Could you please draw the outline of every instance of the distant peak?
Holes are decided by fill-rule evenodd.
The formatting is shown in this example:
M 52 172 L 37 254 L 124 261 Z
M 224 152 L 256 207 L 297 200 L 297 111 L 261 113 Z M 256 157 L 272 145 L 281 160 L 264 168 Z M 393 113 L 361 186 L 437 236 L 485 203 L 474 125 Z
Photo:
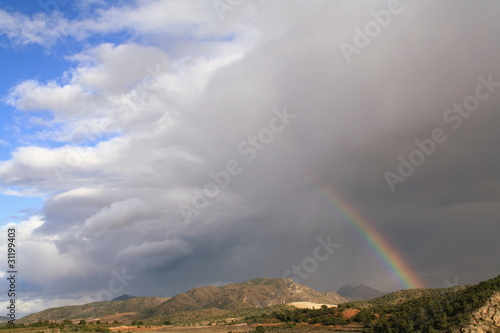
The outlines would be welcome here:
M 342 293 L 348 293 L 352 291 L 354 289 L 352 285 L 348 284 L 346 285 L 345 285 L 337 290 L 337 294 L 338 293 L 342 295 Z
M 353 287 L 349 284 L 338 289 L 337 293 L 342 296 L 350 298 L 352 300 L 367 300 L 379 297 L 385 294 L 385 293 L 378 290 L 370 287 L 364 284 L 357 285 L 356 287 Z

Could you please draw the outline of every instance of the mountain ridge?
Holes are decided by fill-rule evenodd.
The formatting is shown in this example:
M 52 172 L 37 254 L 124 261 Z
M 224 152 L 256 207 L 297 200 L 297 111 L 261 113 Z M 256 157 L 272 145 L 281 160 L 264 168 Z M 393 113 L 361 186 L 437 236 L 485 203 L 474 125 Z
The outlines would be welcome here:
M 246 282 L 229 284 L 219 287 L 210 286 L 194 288 L 185 293 L 178 294 L 163 304 L 155 311 L 155 315 L 163 315 L 181 311 L 188 311 L 197 310 L 205 308 L 236 309 L 252 307 L 262 307 L 295 302 L 304 301 L 329 304 L 337 304 L 345 302 L 347 300 L 335 293 L 331 293 L 319 292 L 309 287 L 302 285 L 296 283 L 290 279 L 276 279 L 258 278 Z
M 169 298 L 151 297 L 137 297 L 124 300 L 103 301 L 80 305 L 69 306 L 47 309 L 34 314 L 28 315 L 18 320 L 19 323 L 25 323 L 48 320 L 53 321 L 61 321 L 65 319 L 74 320 L 119 320 L 126 321 L 151 319 L 176 313 L 207 309 L 237 309 L 256 308 L 287 303 L 303 301 L 325 304 L 340 304 L 348 300 L 333 292 L 319 292 L 309 287 L 295 283 L 290 279 L 281 279 L 258 278 L 246 282 L 234 283 L 218 287 L 212 286 L 197 287 Z

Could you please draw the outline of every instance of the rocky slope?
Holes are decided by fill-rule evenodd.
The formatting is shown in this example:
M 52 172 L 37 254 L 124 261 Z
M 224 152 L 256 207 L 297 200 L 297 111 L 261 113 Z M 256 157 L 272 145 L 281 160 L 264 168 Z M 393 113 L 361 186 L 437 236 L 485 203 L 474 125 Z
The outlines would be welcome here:
M 318 292 L 306 286 L 298 284 L 290 279 L 271 279 L 261 278 L 252 280 L 247 282 L 231 284 L 220 287 L 216 287 L 210 286 L 193 289 L 185 293 L 177 295 L 161 305 L 154 312 L 155 315 L 162 315 L 182 311 L 189 311 L 207 308 L 232 309 L 237 309 L 253 307 L 261 307 L 294 302 L 311 302 L 325 304 L 339 304 L 347 301 L 342 297 L 334 292 L 326 293 Z
M 467 333 L 481 333 L 500 332 L 500 292 L 497 292 L 488 300 L 486 304 L 472 314 L 472 317 L 469 324 L 464 327 L 456 332 Z

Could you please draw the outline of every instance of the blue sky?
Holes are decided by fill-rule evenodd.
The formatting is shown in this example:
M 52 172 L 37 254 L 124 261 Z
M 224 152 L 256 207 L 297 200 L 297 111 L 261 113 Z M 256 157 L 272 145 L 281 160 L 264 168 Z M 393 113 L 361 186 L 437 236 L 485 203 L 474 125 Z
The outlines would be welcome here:
M 12 87 L 23 81 L 32 79 L 42 82 L 57 80 L 66 71 L 73 67 L 75 63 L 67 58 L 82 50 L 104 42 L 112 43 L 122 41 L 126 34 L 99 36 L 87 39 L 83 45 L 72 38 L 64 39 L 51 46 L 33 44 L 23 45 L 2 36 L 1 40 L 0 59 L 2 59 L 0 87 L 0 94 L 4 100 Z M 1 160 L 7 160 L 17 147 L 34 143 L 48 147 L 57 147 L 61 143 L 50 141 L 40 141 L 33 138 L 26 140 L 44 128 L 36 125 L 27 123 L 30 115 L 16 109 L 4 101 L 0 106 L 0 120 L 2 125 L 0 133 L 0 156 Z M 54 13 L 54 4 L 57 4 L 57 11 L 66 18 L 73 19 L 87 15 L 95 7 L 91 5 L 83 13 L 79 8 L 74 8 L 76 4 L 68 1 L 23 1 L 9 2 L 1 1 L 0 9 L 13 13 L 18 13 L 31 17 L 35 15 L 50 15 Z M 23 215 L 23 210 L 36 208 L 41 210 L 45 197 L 23 197 L 1 194 L 2 204 L 0 214 L 2 223 L 15 222 L 14 216 Z M 35 116 L 47 119 L 52 118 L 49 110 L 40 110 Z M 98 8 L 105 8 L 111 5 L 106 4 Z M 127 3 L 117 1 L 116 4 Z
M 387 17 L 388 1 L 254 0 L 233 3 L 222 12 L 213 0 L 153 0 L 60 2 L 57 10 L 46 10 L 35 1 L 0 1 L 0 189 L 0 233 L 11 223 L 18 225 L 21 280 L 20 314 L 31 313 L 45 308 L 94 301 L 105 294 L 114 272 L 127 268 L 135 278 L 120 292 L 140 296 L 172 296 L 196 286 L 249 280 L 256 277 L 277 277 L 306 261 L 317 245 L 317 237 L 328 237 L 340 247 L 301 282 L 322 291 L 334 291 L 346 284 L 365 284 L 385 291 L 401 289 L 401 284 L 343 218 L 321 195 L 320 186 L 339 194 L 404 259 L 412 274 L 429 287 L 447 287 L 445 282 L 474 283 L 498 275 L 500 195 L 497 149 L 500 99 L 499 1 L 489 0 L 480 4 L 450 1 L 401 1 L 401 9 L 391 14 L 390 22 L 363 37 L 358 32 L 377 26 L 381 14 Z M 448 138 L 430 154 L 422 155 L 416 143 L 431 137 L 434 129 L 442 129 Z M 475 102 L 475 91 L 490 92 L 473 111 L 458 114 L 453 105 Z M 400 175 L 402 161 L 424 156 L 411 173 Z M 384 175 L 389 171 L 402 177 L 391 187 Z M 460 129 L 454 129 L 444 115 L 462 119 Z M 346 55 L 346 44 L 357 51 Z M 0 278 L 5 272 L 4 263 L 0 261 Z M 480 86 L 490 79 L 489 88 Z
M 7 96 L 10 88 L 24 80 L 35 78 L 44 81 L 57 77 L 61 73 L 68 68 L 69 63 L 58 55 L 53 53 L 49 53 L 40 46 L 31 45 L 24 47 L 12 47 L 14 46 L 0 48 L 0 56 L 3 65 L 1 67 L 2 77 L 0 81 L 0 88 L 2 99 Z M 0 120 L 2 124 L 0 135 L 1 144 L 0 147 L 0 157 L 3 161 L 8 159 L 17 146 L 23 145 L 22 136 L 33 134 L 36 129 L 30 129 L 25 127 L 22 120 L 27 116 L 13 107 L 4 103 L 0 103 Z M 35 198 L 20 197 L 8 195 L 1 195 L 2 205 L 0 211 L 2 223 L 6 223 L 12 221 L 11 217 L 19 214 L 21 210 L 33 207 L 40 209 L 43 202 L 43 198 Z M 35 9 L 25 5 L 15 9 L 21 11 L 29 9 Z M 16 132 L 17 128 L 23 132 Z

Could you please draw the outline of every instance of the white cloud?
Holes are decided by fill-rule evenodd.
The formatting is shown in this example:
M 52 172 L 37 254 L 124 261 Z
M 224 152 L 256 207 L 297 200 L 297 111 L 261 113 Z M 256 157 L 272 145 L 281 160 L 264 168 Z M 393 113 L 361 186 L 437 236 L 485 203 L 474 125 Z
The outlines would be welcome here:
M 54 82 L 50 82 L 46 85 L 40 85 L 37 81 L 31 80 L 23 82 L 15 87 L 11 92 L 7 101 L 12 105 L 21 110 L 26 111 L 31 111 L 50 110 L 57 115 L 63 115 L 70 110 L 78 115 L 85 114 L 91 114 L 95 112 L 88 94 L 83 91 L 82 87 L 74 85 L 67 85 L 61 86 Z
M 2 194 L 4 195 L 22 197 L 42 197 L 44 196 L 42 192 L 37 191 L 36 189 L 32 189 L 18 190 L 8 188 L 2 190 Z
M 150 46 L 142 46 L 135 44 L 124 44 L 115 46 L 111 44 L 102 44 L 94 48 L 69 58 L 78 62 L 79 66 L 72 74 L 71 82 L 83 87 L 87 87 L 92 91 L 101 94 L 116 93 L 127 93 L 135 86 L 142 84 L 149 88 L 151 86 L 158 86 L 160 80 L 162 75 L 169 71 L 167 54 L 159 48 Z M 158 77 L 152 77 L 153 74 Z
M 221 22 L 211 3 L 206 1 L 159 0 L 155 1 L 137 1 L 134 5 L 110 6 L 109 8 L 96 10 L 94 15 L 89 15 L 83 6 L 82 17 L 71 20 L 64 18 L 60 12 L 54 11 L 49 15 L 42 13 L 36 14 L 32 17 L 18 13 L 11 13 L 0 9 L 0 33 L 4 34 L 16 45 L 38 44 L 44 46 L 49 46 L 64 38 L 70 37 L 82 40 L 92 35 L 104 35 L 124 31 L 129 31 L 144 38 L 156 39 L 160 36 L 170 36 L 173 42 L 177 39 L 189 41 L 190 39 L 201 40 L 223 40 L 229 35 L 238 35 L 247 38 L 252 36 L 255 32 L 248 18 L 241 21 L 227 20 Z M 254 12 L 258 9 L 254 2 L 250 2 L 246 5 L 247 11 Z
M 44 13 L 37 13 L 31 17 L 18 13 L 10 13 L 0 9 L 0 33 L 4 34 L 10 39 L 14 46 L 32 44 L 38 44 L 44 46 L 49 46 L 58 40 L 58 39 L 67 35 L 68 21 L 57 12 L 52 13 L 50 16 Z
M 23 111 L 51 110 L 55 118 L 49 122 L 29 118 L 32 123 L 51 126 L 37 134 L 39 138 L 67 142 L 89 141 L 95 143 L 106 135 L 132 131 L 144 125 L 149 129 L 155 121 L 164 128 L 166 123 L 173 124 L 174 116 L 181 106 L 188 104 L 205 89 L 208 81 L 215 71 L 242 57 L 243 50 L 236 48 L 208 58 L 203 55 L 184 57 L 173 60 L 161 48 L 134 44 L 124 44 L 116 46 L 109 44 L 102 44 L 96 47 L 70 57 L 77 62 L 77 67 L 63 74 L 60 80 L 43 83 L 33 80 L 24 81 L 12 88 L 6 100 L 10 104 Z

